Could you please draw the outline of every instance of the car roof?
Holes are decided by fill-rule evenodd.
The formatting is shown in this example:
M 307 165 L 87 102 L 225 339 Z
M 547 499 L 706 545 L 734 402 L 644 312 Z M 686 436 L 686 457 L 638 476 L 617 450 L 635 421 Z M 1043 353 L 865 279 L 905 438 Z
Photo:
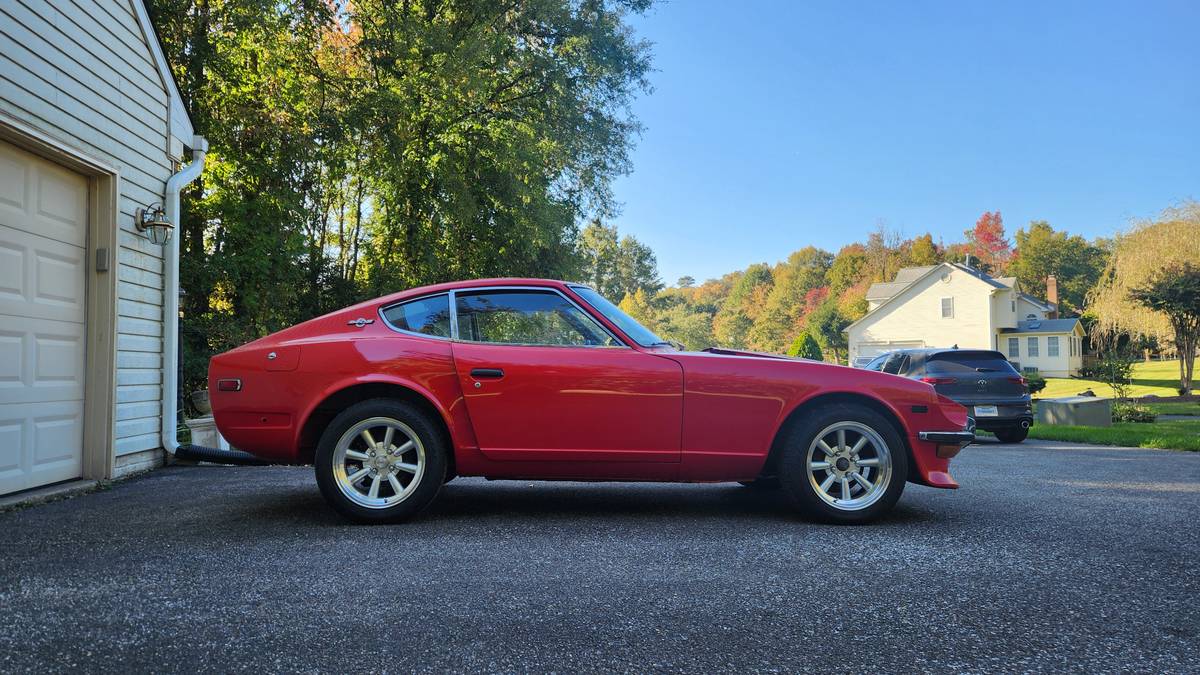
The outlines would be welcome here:
M 381 304 L 389 304 L 426 295 L 466 289 L 485 287 L 509 286 L 541 287 L 563 289 L 572 286 L 588 286 L 584 284 L 551 279 L 535 278 L 499 277 L 457 281 L 416 287 L 373 298 L 342 309 L 336 312 L 350 311 Z
M 951 354 L 982 354 L 997 355 L 1004 359 L 1003 354 L 997 350 L 973 348 L 911 348 L 896 350 L 890 353 L 919 354 L 928 356 L 932 355 Z

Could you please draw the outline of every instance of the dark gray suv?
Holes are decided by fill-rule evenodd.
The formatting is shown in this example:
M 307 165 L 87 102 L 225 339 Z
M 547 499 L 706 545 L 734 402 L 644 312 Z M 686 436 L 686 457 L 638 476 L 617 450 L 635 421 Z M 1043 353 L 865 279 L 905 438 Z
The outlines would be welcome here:
M 937 392 L 965 406 L 979 429 L 994 433 L 1001 442 L 1014 443 L 1024 441 L 1033 422 L 1031 399 L 1025 379 L 999 351 L 968 349 L 904 349 L 875 357 L 865 368 L 917 379 L 932 384 Z

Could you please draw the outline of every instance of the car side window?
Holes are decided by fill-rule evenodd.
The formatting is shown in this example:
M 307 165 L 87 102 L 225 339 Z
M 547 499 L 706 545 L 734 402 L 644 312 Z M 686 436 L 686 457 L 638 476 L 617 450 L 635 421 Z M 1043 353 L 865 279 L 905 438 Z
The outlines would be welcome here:
M 883 372 L 891 374 L 899 374 L 905 365 L 908 359 L 907 355 L 898 352 L 890 355 L 882 368 Z
M 402 303 L 386 308 L 382 312 L 384 319 L 396 329 L 437 337 L 451 338 L 449 298 L 447 294 L 443 294 Z
M 867 364 L 864 369 L 876 371 L 880 371 L 889 357 L 887 354 L 876 357 Z
M 619 344 L 598 323 L 561 295 L 553 292 L 534 290 L 505 290 L 501 291 L 462 292 L 456 293 L 456 307 L 459 339 L 478 342 L 520 345 L 564 346 L 615 346 Z

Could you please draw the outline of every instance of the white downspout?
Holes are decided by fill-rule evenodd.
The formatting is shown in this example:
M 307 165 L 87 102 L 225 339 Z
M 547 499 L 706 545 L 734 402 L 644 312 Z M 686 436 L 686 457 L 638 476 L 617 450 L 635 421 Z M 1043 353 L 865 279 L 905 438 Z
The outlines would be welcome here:
M 201 136 L 197 135 L 192 138 L 193 161 L 170 177 L 166 184 L 165 203 L 164 208 L 167 220 L 176 226 L 175 236 L 171 237 L 164 255 L 163 284 L 163 311 L 164 315 L 162 369 L 161 442 L 167 452 L 174 454 L 179 447 L 176 425 L 178 390 L 179 266 L 181 228 L 179 224 L 181 190 L 198 178 L 204 167 L 208 142 Z

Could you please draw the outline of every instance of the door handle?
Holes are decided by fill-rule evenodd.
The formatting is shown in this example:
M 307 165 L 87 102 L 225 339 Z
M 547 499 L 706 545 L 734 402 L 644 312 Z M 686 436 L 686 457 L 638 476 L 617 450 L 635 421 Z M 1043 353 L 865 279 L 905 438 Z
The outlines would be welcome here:
M 494 379 L 503 377 L 504 373 L 502 369 L 496 368 L 475 368 L 470 371 L 471 377 L 479 379 L 489 378 Z

